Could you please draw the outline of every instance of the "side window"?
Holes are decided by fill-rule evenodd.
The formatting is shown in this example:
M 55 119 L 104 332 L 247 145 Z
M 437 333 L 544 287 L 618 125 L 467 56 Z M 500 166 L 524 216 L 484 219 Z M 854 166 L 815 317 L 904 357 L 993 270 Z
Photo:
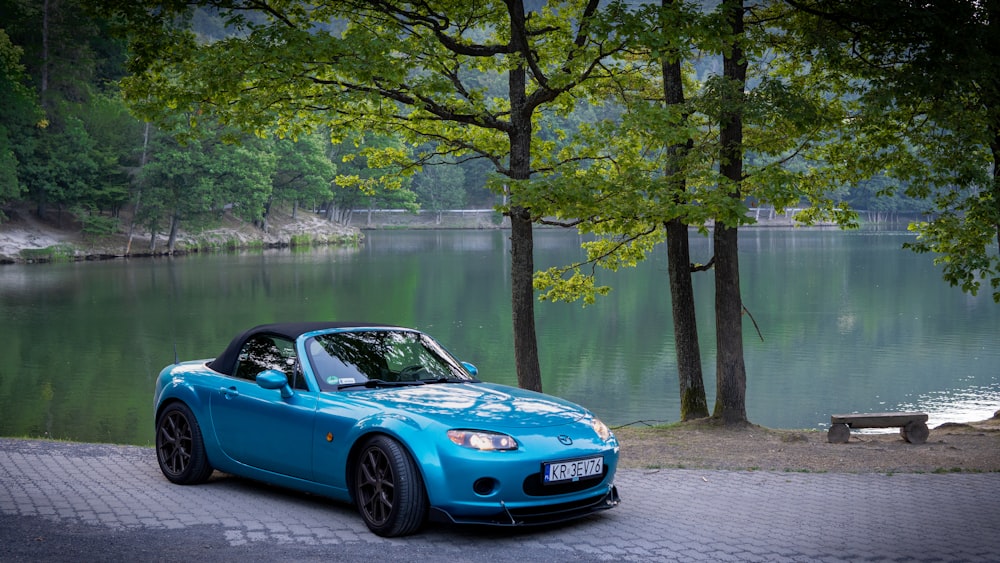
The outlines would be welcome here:
M 258 374 L 263 371 L 270 369 L 281 371 L 286 374 L 292 387 L 298 389 L 308 389 L 300 373 L 299 375 L 294 345 L 291 341 L 278 337 L 259 335 L 247 341 L 239 355 L 235 376 L 244 379 L 255 381 Z

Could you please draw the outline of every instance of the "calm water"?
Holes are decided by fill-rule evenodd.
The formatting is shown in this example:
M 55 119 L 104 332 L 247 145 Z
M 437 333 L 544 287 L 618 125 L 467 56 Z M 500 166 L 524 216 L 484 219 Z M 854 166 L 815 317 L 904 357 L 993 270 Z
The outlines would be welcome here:
M 276 251 L 119 262 L 0 266 L 0 436 L 43 436 L 84 441 L 147 444 L 152 442 L 152 385 L 158 370 L 175 358 L 208 358 L 220 353 L 233 335 L 251 325 L 282 320 L 364 320 L 408 325 L 428 331 L 460 357 L 477 365 L 482 379 L 513 384 L 507 233 L 491 231 L 420 231 L 416 232 L 370 232 L 363 247 L 302 252 Z M 900 250 L 907 233 L 757 229 L 741 234 L 741 265 L 745 304 L 760 328 L 762 340 L 748 316 L 744 325 L 749 417 L 755 423 L 778 428 L 825 428 L 831 413 L 858 411 L 926 410 L 932 424 L 988 418 L 1000 405 L 1000 307 L 986 296 L 970 297 L 945 284 L 929 258 Z M 676 421 L 680 413 L 664 250 L 639 268 L 604 278 L 616 289 L 596 305 L 538 303 L 537 320 L 544 391 L 584 404 L 612 425 Z M 696 286 L 704 368 L 710 403 L 714 400 L 714 328 L 712 324 L 712 276 L 711 272 L 697 275 Z M 536 268 L 563 264 L 580 256 L 579 237 L 566 231 L 537 232 Z M 704 262 L 710 257 L 710 241 L 693 234 L 694 260 Z

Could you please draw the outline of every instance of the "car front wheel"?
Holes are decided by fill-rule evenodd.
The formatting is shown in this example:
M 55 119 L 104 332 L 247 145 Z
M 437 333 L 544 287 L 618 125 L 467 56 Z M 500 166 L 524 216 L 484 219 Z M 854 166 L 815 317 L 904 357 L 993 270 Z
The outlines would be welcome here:
M 411 457 L 399 442 L 387 436 L 380 435 L 369 440 L 363 447 L 357 461 L 354 482 L 354 498 L 362 518 L 373 533 L 385 537 L 403 536 L 418 531 L 426 518 L 428 502 L 420 473 Z
M 200 428 L 191 410 L 184 403 L 172 403 L 161 412 L 156 422 L 156 449 L 158 462 L 161 470 L 167 479 L 174 483 L 186 485 L 202 483 L 214 472 L 208 461 Z

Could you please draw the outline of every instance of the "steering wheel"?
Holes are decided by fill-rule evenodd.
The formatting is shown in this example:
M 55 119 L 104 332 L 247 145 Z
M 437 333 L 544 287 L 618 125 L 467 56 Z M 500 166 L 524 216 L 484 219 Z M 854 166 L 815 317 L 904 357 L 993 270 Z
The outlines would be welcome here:
M 399 371 L 398 378 L 401 381 L 419 381 L 421 372 L 426 373 L 425 368 L 421 365 L 411 365 L 403 368 Z

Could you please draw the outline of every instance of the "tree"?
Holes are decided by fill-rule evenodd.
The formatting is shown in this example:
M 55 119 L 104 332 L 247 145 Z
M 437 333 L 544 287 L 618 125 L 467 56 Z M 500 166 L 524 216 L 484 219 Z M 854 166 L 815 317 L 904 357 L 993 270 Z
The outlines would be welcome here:
M 406 148 L 397 140 L 386 136 L 376 135 L 359 135 L 352 141 L 342 143 L 337 147 L 335 153 L 342 162 L 339 173 L 334 180 L 340 189 L 334 198 L 334 203 L 350 217 L 352 209 L 365 208 L 369 211 L 368 222 L 371 222 L 371 212 L 377 208 L 405 209 L 415 213 L 419 208 L 416 194 L 409 189 L 410 178 L 401 176 L 398 156 L 407 153 Z M 397 158 L 383 159 L 385 154 L 395 154 Z
M 325 146 L 329 143 L 319 134 L 304 135 L 296 143 L 289 140 L 276 140 L 272 145 L 278 157 L 273 183 L 272 199 L 293 203 L 293 218 L 301 203 L 313 210 L 330 198 L 330 188 L 337 167 L 332 163 L 326 153 Z M 265 221 L 270 207 L 269 201 L 264 216 Z
M 743 308 L 740 290 L 738 240 L 738 226 L 746 221 L 744 212 L 740 216 L 717 215 L 713 231 L 715 251 L 715 295 L 717 358 L 716 376 L 717 394 L 712 416 L 721 418 L 725 424 L 744 423 L 747 419 L 745 406 L 746 372 L 743 356 L 742 322 Z M 743 165 L 744 92 L 747 82 L 747 54 L 742 46 L 745 41 L 744 9 L 742 0 L 723 0 L 719 11 L 723 21 L 723 76 L 720 86 L 719 145 L 720 188 L 724 195 L 735 201 L 742 201 Z
M 464 189 L 465 177 L 464 169 L 452 162 L 431 161 L 422 166 L 422 171 L 413 177 L 413 191 L 418 195 L 421 207 L 435 212 L 437 225 L 441 223 L 441 214 L 442 210 L 461 208 L 465 203 L 465 197 L 466 193 Z
M 545 298 L 590 301 L 611 288 L 597 285 L 595 273 L 581 270 L 586 264 L 612 270 L 637 264 L 666 236 L 676 345 L 681 383 L 682 420 L 707 413 L 703 388 L 699 389 L 701 371 L 690 281 L 691 273 L 714 266 L 716 283 L 717 399 L 713 414 L 727 424 L 744 423 L 746 376 L 742 350 L 742 323 L 746 313 L 739 290 L 738 226 L 754 222 L 747 214 L 747 201 L 766 203 L 781 209 L 806 201 L 813 207 L 799 217 L 807 222 L 826 217 L 850 226 L 854 216 L 838 199 L 840 177 L 818 172 L 801 162 L 811 160 L 844 115 L 839 101 L 803 79 L 801 69 L 768 48 L 776 41 L 767 12 L 725 1 L 713 11 L 677 1 L 654 6 L 646 3 L 627 16 L 617 32 L 629 37 L 631 73 L 623 71 L 604 90 L 622 105 L 622 116 L 581 128 L 572 152 L 591 165 L 562 186 L 555 182 L 536 192 L 539 198 L 558 201 L 558 216 L 573 218 L 581 231 L 600 235 L 598 240 L 585 243 L 587 261 L 540 273 L 535 279 Z M 687 246 L 689 226 L 707 234 L 712 225 L 716 253 L 704 264 L 693 264 Z M 705 63 L 700 57 L 717 58 L 721 64 Z
M 622 47 L 609 28 L 616 5 L 601 13 L 598 0 L 572 0 L 528 9 L 522 0 L 474 3 L 457 0 L 437 2 L 349 1 L 320 5 L 298 2 L 267 4 L 249 0 L 223 3 L 201 2 L 218 8 L 235 34 L 219 41 L 198 44 L 191 34 L 174 27 L 174 4 L 152 12 L 139 3 L 120 1 L 103 3 L 105 10 L 122 16 L 130 23 L 133 53 L 125 88 L 137 111 L 151 119 L 177 108 L 211 113 L 227 124 L 294 137 L 321 124 L 338 133 L 346 129 L 379 131 L 417 142 L 434 141 L 439 155 L 472 155 L 489 160 L 504 180 L 494 183 L 495 190 L 509 192 L 510 205 L 503 210 L 511 220 L 512 315 L 518 385 L 540 391 L 541 377 L 535 340 L 532 225 L 546 210 L 526 207 L 519 196 L 540 172 L 535 165 L 546 146 L 533 143 L 539 132 L 536 118 L 543 109 L 566 113 L 575 103 L 570 93 L 606 69 L 601 64 Z M 417 154 L 417 162 L 434 155 Z M 251 19 L 250 11 L 267 19 Z M 403 168 L 414 163 L 404 158 Z
M 685 421 L 708 416 L 707 401 L 702 371 L 692 275 L 697 268 L 692 266 L 688 231 L 689 223 L 681 216 L 668 218 L 664 224 L 667 247 L 669 279 L 680 396 L 680 420 Z M 674 36 L 673 41 L 667 40 L 661 55 L 661 67 L 663 86 L 663 99 L 667 108 L 677 108 L 676 114 L 681 119 L 680 128 L 685 127 L 689 110 L 685 106 L 683 58 L 690 53 L 689 43 L 680 41 L 680 37 Z M 665 175 L 672 180 L 672 192 L 669 196 L 674 203 L 682 204 L 687 194 L 687 180 L 682 162 L 695 142 L 689 134 L 686 138 L 679 138 L 667 147 L 668 160 Z M 683 14 L 683 6 L 672 0 L 662 0 L 662 15 Z M 664 32 L 668 23 L 661 19 L 662 23 L 654 28 Z
M 813 62 L 815 82 L 853 102 L 851 118 L 845 121 L 840 142 L 829 145 L 829 164 L 849 169 L 860 180 L 884 174 L 900 182 L 906 195 L 920 199 L 930 197 L 934 208 L 926 220 L 910 224 L 918 239 L 904 246 L 919 252 L 933 252 L 947 282 L 975 295 L 984 280 L 990 284 L 994 300 L 1000 303 L 1000 82 L 1000 1 L 948 0 L 919 4 L 898 0 L 867 0 L 848 3 L 825 0 L 785 0 L 794 10 L 782 20 L 785 32 Z
M 80 205 L 97 210 L 108 211 L 112 217 L 117 217 L 121 208 L 129 201 L 129 170 L 133 170 L 138 164 L 137 144 L 142 137 L 142 125 L 130 115 L 120 97 L 95 92 L 86 103 L 79 105 L 79 117 L 87 134 L 93 141 L 93 149 L 90 155 L 96 166 L 93 182 L 88 186 L 87 193 L 79 198 Z
M 127 159 L 114 139 L 116 128 L 108 125 L 110 119 L 127 128 L 133 122 L 113 95 L 102 96 L 103 85 L 99 80 L 116 80 L 115 65 L 98 62 L 124 59 L 122 45 L 104 40 L 99 22 L 92 18 L 78 0 L 45 3 L 0 0 L 0 11 L 5 14 L 4 31 L 23 54 L 24 71 L 31 79 L 32 95 L 46 113 L 32 120 L 38 126 L 24 127 L 25 116 L 11 114 L 9 123 L 16 129 L 7 133 L 16 135 L 15 149 L 19 185 L 35 202 L 38 214 L 44 217 L 50 204 L 63 208 L 113 208 L 120 204 L 125 192 L 122 166 Z M 27 108 L 23 102 L 25 92 L 14 90 L 11 110 L 19 114 Z
M 56 205 L 60 211 L 76 204 L 86 196 L 91 186 L 96 183 L 98 166 L 95 156 L 95 143 L 87 132 L 83 122 L 66 104 L 61 103 L 58 110 L 49 112 L 50 120 L 44 129 L 37 129 L 33 152 L 22 166 L 23 176 L 29 195 L 33 200 L 39 217 L 46 217 L 49 206 Z
M 4 30 L 0 28 L 0 208 L 10 201 L 18 199 L 25 189 L 19 176 L 21 163 L 34 151 L 28 140 L 33 138 L 32 130 L 38 124 L 44 124 L 43 115 L 36 98 L 26 83 L 25 67 L 21 64 L 22 49 L 12 43 Z M 0 210 L 0 221 L 6 218 Z
M 139 212 L 140 221 L 151 233 L 150 250 L 154 250 L 156 237 L 161 226 L 168 224 L 167 252 L 173 252 L 182 222 L 198 225 L 221 215 L 227 206 L 231 206 L 234 214 L 248 221 L 263 224 L 265 205 L 271 196 L 278 155 L 262 150 L 253 139 L 242 145 L 223 141 L 224 135 L 220 134 L 202 139 L 186 139 L 183 144 L 173 136 L 160 133 L 151 144 L 150 160 L 142 169 L 139 181 L 145 186 L 143 205 Z

